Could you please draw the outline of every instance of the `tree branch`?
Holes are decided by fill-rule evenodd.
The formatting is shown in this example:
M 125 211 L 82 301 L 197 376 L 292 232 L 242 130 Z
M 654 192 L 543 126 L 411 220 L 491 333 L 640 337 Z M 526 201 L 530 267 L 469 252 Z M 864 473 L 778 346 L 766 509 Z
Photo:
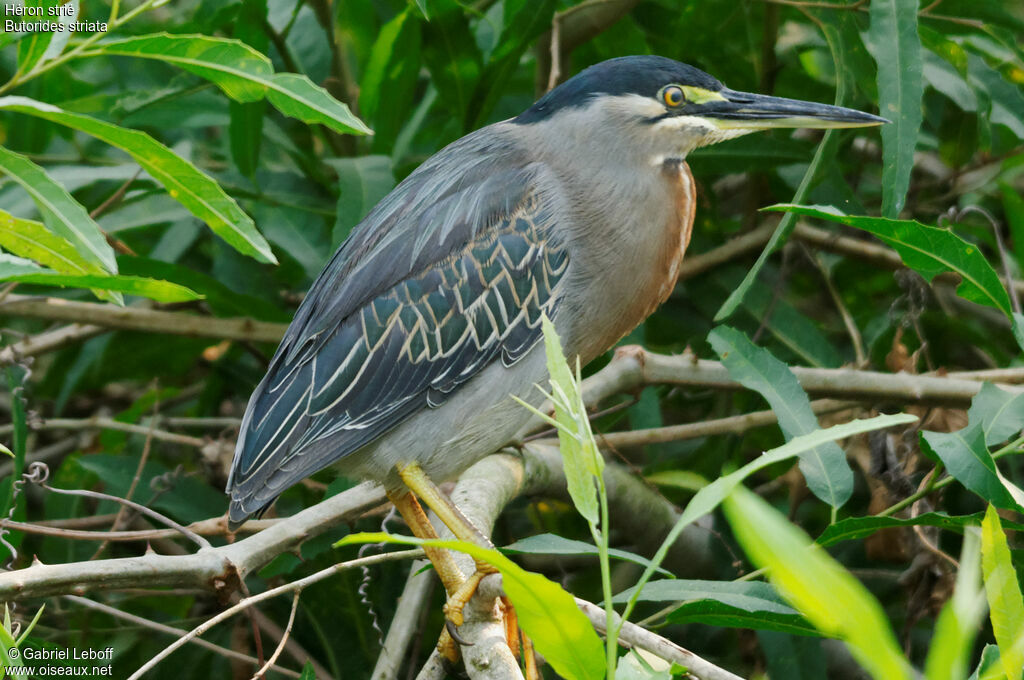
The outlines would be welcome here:
M 58 298 L 16 295 L 10 294 L 0 304 L 0 317 L 11 316 L 85 323 L 103 327 L 190 336 L 262 342 L 279 342 L 287 325 L 244 318 L 226 318 L 210 317 L 180 312 L 173 312 L 135 307 L 119 307 L 115 305 L 74 301 Z

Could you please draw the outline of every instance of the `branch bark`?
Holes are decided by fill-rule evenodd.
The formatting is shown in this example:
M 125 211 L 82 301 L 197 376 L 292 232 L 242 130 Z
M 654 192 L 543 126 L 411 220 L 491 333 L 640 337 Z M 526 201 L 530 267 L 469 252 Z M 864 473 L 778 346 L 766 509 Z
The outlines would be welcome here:
M 279 343 L 287 326 L 283 324 L 259 321 L 248 318 L 227 318 L 209 317 L 181 312 L 173 312 L 135 307 L 119 307 L 114 305 L 66 300 L 58 298 L 16 295 L 10 294 L 0 304 L 0 317 L 13 316 L 90 324 L 103 327 L 199 337 Z

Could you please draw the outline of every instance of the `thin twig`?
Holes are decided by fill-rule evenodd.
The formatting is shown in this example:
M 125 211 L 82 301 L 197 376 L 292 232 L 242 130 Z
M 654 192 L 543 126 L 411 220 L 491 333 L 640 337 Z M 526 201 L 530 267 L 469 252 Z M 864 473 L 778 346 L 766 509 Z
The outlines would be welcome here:
M 135 307 L 119 307 L 115 305 L 75 301 L 58 298 L 18 295 L 12 294 L 0 303 L 0 317 L 13 316 L 86 323 L 111 328 L 188 336 L 275 343 L 281 340 L 287 325 L 260 321 L 248 318 L 221 318 Z
M 830 274 L 818 254 L 810 252 L 805 243 L 801 243 L 801 250 L 821 274 L 828 292 L 840 314 L 854 349 L 857 367 L 867 367 L 868 361 L 861 335 L 852 316 L 835 286 Z
M 137 464 L 136 469 L 124 498 L 130 502 L 133 496 L 150 453 L 155 429 L 151 420 L 142 451 Z M 128 511 L 127 507 L 122 505 L 118 510 L 111 527 L 111 531 L 118 531 Z M 111 541 L 107 540 L 100 544 L 91 559 L 96 559 L 108 546 Z M 157 390 L 153 408 L 153 419 L 159 414 L 159 399 Z
M 414 549 L 368 556 L 336 564 L 303 578 L 243 599 L 193 629 L 157 654 L 131 675 L 127 680 L 137 680 L 168 656 L 186 643 L 205 633 L 219 623 L 256 604 L 282 594 L 301 590 L 342 571 L 360 566 L 420 557 L 424 552 L 420 549 Z
M 619 641 L 626 646 L 640 648 L 650 652 L 669 662 L 675 662 L 686 668 L 691 675 L 702 680 L 744 680 L 738 676 L 719 667 L 688 650 L 656 634 L 630 622 L 623 622 L 619 632 Z M 607 625 L 606 613 L 603 608 L 580 598 L 575 598 L 577 605 L 598 631 L 605 632 Z
M 774 424 L 779 420 L 776 413 L 770 409 L 712 420 L 686 424 L 619 432 L 596 434 L 597 441 L 602 447 L 617 448 L 670 442 L 728 433 L 740 434 L 754 428 Z M 857 402 L 840 401 L 828 399 L 811 402 L 812 410 L 817 414 L 833 412 L 857 406 Z
M 293 626 L 302 590 L 301 589 L 294 592 L 293 600 L 290 615 L 281 639 L 270 658 L 266 662 L 254 675 L 252 680 L 262 680 L 266 672 L 273 667 L 284 649 L 288 640 Z
M 30 335 L 24 339 L 0 349 L 0 365 L 14 363 L 25 357 L 37 356 L 54 351 L 105 332 L 109 329 L 90 324 L 73 323 L 56 329 L 35 335 Z
M 212 548 L 211 544 L 204 538 L 166 516 L 138 503 L 105 493 L 81 489 L 61 489 L 50 486 L 44 483 L 40 483 L 41 487 L 51 492 L 63 495 L 86 497 L 101 500 L 109 500 L 126 506 L 153 519 L 170 527 L 198 545 L 200 549 Z
M 63 599 L 83 607 L 102 612 L 108 615 L 139 626 L 176 637 L 180 636 L 185 631 L 128 613 L 102 603 L 82 597 L 73 595 L 63 595 Z M 258 665 L 258 660 L 248 655 L 215 644 L 196 637 L 191 643 L 228 658 Z M 284 675 L 297 678 L 301 677 L 301 673 L 275 665 L 272 669 Z M 157 592 L 151 594 L 163 594 Z
M 90 418 L 79 419 L 61 418 L 46 419 L 41 421 L 29 423 L 29 427 L 34 431 L 63 430 L 86 430 L 101 429 L 122 431 L 128 433 L 144 435 L 160 441 L 194 447 L 201 448 L 207 444 L 206 440 L 194 437 L 159 430 L 152 426 L 146 426 L 123 422 L 105 417 L 95 416 Z M 0 426 L 0 435 L 8 434 L 13 431 L 13 425 Z

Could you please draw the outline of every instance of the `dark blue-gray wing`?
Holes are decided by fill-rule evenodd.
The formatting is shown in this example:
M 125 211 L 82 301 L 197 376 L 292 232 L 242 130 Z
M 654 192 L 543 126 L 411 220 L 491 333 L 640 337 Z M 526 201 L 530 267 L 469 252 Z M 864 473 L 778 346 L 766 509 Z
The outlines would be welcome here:
M 539 340 L 541 313 L 553 315 L 568 262 L 567 249 L 551 235 L 551 214 L 528 186 L 516 203 L 491 216 L 483 226 L 463 227 L 469 238 L 446 255 L 371 296 L 348 315 L 299 313 L 272 362 L 267 375 L 252 396 L 245 416 L 228 487 L 231 498 L 230 520 L 237 522 L 269 505 L 285 488 L 370 443 L 421 409 L 440 406 L 457 388 L 495 360 L 511 367 Z M 323 290 L 330 284 L 321 277 L 303 305 L 324 305 Z

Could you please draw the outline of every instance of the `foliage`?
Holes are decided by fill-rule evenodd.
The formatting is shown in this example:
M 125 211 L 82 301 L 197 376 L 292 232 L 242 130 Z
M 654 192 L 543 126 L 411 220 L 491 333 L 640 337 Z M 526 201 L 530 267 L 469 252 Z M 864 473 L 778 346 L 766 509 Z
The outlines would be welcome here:
M 1024 230 L 1024 7 L 992 0 L 794 2 L 697 0 L 229 0 L 67 2 L 79 32 L 0 33 L 0 357 L 4 376 L 0 428 L 0 517 L 105 530 L 150 527 L 108 500 L 63 496 L 14 483 L 35 459 L 49 463 L 49 486 L 126 496 L 184 523 L 220 516 L 228 505 L 221 491 L 239 418 L 275 347 L 219 331 L 230 317 L 278 325 L 288 321 L 313 278 L 368 210 L 426 158 L 467 132 L 520 113 L 552 83 L 608 57 L 650 52 L 692 63 L 737 89 L 838 104 L 884 115 L 892 124 L 876 129 L 758 133 L 698 150 L 688 159 L 699 189 L 696 223 L 678 287 L 666 303 L 626 340 L 663 355 L 690 351 L 747 389 L 724 390 L 680 379 L 616 392 L 592 405 L 574 367 L 553 355 L 551 389 L 572 504 L 545 495 L 512 504 L 494 530 L 509 595 L 547 587 L 573 620 L 535 638 L 553 673 L 589 678 L 615 667 L 619 678 L 678 678 L 683 671 L 642 654 L 600 647 L 565 592 L 596 602 L 630 620 L 663 625 L 656 632 L 744 677 L 816 677 L 857 660 L 878 676 L 1019 678 L 1024 656 L 1020 580 L 1024 501 L 1022 373 Z M 5 664 L 11 648 L 115 648 L 114 676 L 127 676 L 171 642 L 139 619 L 189 629 L 210 618 L 221 606 L 211 592 L 142 590 L 89 593 L 88 597 L 137 617 L 128 622 L 69 598 L 16 602 L 0 631 Z M 277 663 L 305 676 L 368 677 L 381 652 L 375 628 L 393 619 L 408 564 L 385 563 L 363 587 L 347 570 L 304 589 L 289 637 L 311 660 L 284 652 Z M 0 527 L 17 567 L 143 555 L 144 543 L 93 541 Z M 329 547 L 350 531 L 343 526 L 281 555 L 245 583 L 253 593 L 309 576 L 343 558 Z M 222 677 L 256 670 L 217 651 L 188 645 L 145 677 Z M 353 485 L 326 472 L 284 493 L 271 513 L 285 517 Z M 256 657 L 250 623 L 242 616 L 203 635 L 210 643 Z M 709 425 L 697 438 L 670 430 L 610 453 L 604 434 L 692 423 Z M 289 602 L 269 600 L 259 606 L 273 625 L 261 635 L 265 659 L 289 620 Z M 182 335 L 115 323 L 114 307 L 126 319 L 163 311 L 182 322 Z M 422 618 L 425 644 L 407 666 L 420 667 L 441 628 L 441 594 L 435 593 Z M 865 370 L 904 374 L 906 390 L 895 392 L 853 381 Z M 606 486 L 608 475 L 627 469 L 648 484 Z M 673 543 L 695 533 L 704 549 L 681 557 Z M 546 608 L 520 599 L 525 628 Z M 826 383 L 805 392 L 808 367 L 825 371 Z M 160 538 L 156 552 L 180 551 L 186 543 Z M 600 375 L 610 356 L 582 368 L 583 377 Z M 376 532 L 380 519 L 367 518 L 350 532 Z M 25 7 L 58 8 L 56 0 L 24 0 Z M 991 380 L 964 397 L 962 382 Z M 822 637 L 842 638 L 853 657 Z

